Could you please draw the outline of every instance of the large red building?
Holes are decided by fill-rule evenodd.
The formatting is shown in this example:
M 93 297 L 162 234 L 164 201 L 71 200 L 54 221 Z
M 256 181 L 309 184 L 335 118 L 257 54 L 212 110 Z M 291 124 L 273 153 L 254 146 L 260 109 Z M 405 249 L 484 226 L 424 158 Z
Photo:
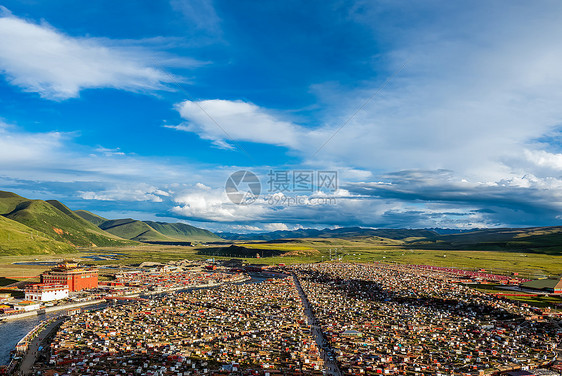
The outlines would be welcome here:
M 46 284 L 61 284 L 68 285 L 69 291 L 71 292 L 98 287 L 98 269 L 88 269 L 81 267 L 76 263 L 66 261 L 53 268 L 52 270 L 41 275 L 41 283 Z

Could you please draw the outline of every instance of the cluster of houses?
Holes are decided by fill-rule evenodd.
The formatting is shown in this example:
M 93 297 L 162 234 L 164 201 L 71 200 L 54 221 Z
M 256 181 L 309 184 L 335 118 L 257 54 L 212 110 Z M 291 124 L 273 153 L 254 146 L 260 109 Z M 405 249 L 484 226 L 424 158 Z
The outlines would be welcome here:
M 306 322 L 300 298 L 292 278 L 278 278 L 258 283 L 226 284 L 210 289 L 201 289 L 162 295 L 129 304 L 81 314 L 73 317 L 63 325 L 52 342 L 50 357 L 46 365 L 37 364 L 34 371 L 43 374 L 86 375 L 134 374 L 143 375 L 211 375 L 226 374 L 271 376 L 276 375 L 322 375 L 323 363 L 310 327 Z
M 7 314 L 39 309 L 47 302 L 65 300 L 81 291 L 89 297 L 127 300 L 129 304 L 82 312 L 69 318 L 52 342 L 47 363 L 37 363 L 34 371 L 44 375 L 108 375 L 112 374 L 165 375 L 320 375 L 326 371 L 324 361 L 328 355 L 339 366 L 342 375 L 486 375 L 507 374 L 514 376 L 533 375 L 550 375 L 544 367 L 552 367 L 557 354 L 561 354 L 562 326 L 551 319 L 537 314 L 537 310 L 494 295 L 482 293 L 464 285 L 467 280 L 494 282 L 507 285 L 517 284 L 519 289 L 555 294 L 562 293 L 561 278 L 530 281 L 510 276 L 423 265 L 320 263 L 277 268 L 264 265 L 248 265 L 237 259 L 215 262 L 174 261 L 167 264 L 147 263 L 117 271 L 114 280 L 99 282 L 97 270 L 66 261 L 41 276 L 41 283 L 27 285 L 24 289 L 25 297 L 22 301 L 0 294 L 0 310 Z M 294 280 L 281 272 L 292 272 L 321 330 L 325 348 L 318 348 Z M 262 283 L 245 283 L 254 272 L 273 277 Z
M 109 297 L 171 291 L 200 286 L 210 286 L 226 282 L 233 282 L 242 281 L 248 278 L 242 271 L 226 272 L 215 270 L 208 270 L 204 269 L 205 264 L 184 260 L 167 264 L 153 263 L 146 262 L 135 268 L 127 268 L 118 272 L 111 281 L 98 281 L 98 269 L 81 267 L 77 262 L 64 261 L 51 270 L 41 274 L 41 283 L 26 284 L 23 288 L 24 299 L 14 299 L 11 293 L 0 294 L 0 312 L 6 315 L 38 310 L 47 305 L 70 298 L 76 300 L 79 291 L 91 298 L 104 298 Z
M 406 374 L 459 375 L 488 375 L 517 370 L 527 372 L 533 369 L 551 365 L 561 350 L 562 330 L 556 318 L 539 317 L 534 310 L 511 301 L 477 291 L 464 285 L 452 282 L 456 277 L 443 270 L 400 265 L 320 263 L 292 267 L 298 277 L 331 348 L 344 375 Z

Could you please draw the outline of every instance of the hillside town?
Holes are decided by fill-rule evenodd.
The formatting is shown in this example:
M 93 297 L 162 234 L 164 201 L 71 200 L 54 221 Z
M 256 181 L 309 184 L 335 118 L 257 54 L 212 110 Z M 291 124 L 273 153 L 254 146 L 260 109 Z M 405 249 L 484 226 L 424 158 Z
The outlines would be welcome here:
M 249 277 L 239 272 L 215 271 L 216 267 L 205 268 L 208 263 L 184 261 L 167 264 L 153 263 L 145 263 L 135 267 L 129 267 L 121 269 L 111 275 L 111 280 L 100 281 L 98 277 L 99 269 L 80 265 L 76 261 L 64 260 L 53 268 L 41 274 L 39 283 L 25 283 L 21 287 L 5 288 L 5 291 L 20 292 L 24 295 L 22 299 L 14 299 L 11 293 L 5 293 L 0 296 L 0 319 L 12 319 L 23 313 L 28 313 L 44 309 L 53 310 L 59 305 L 61 309 L 68 305 L 114 298 L 133 297 L 143 294 L 172 291 L 188 288 L 199 287 L 208 287 L 227 282 L 239 282 Z
M 83 375 L 128 373 L 151 375 L 176 374 L 192 375 L 205 374 L 211 371 L 238 372 L 249 375 L 265 370 L 272 374 L 280 372 L 286 374 L 321 375 L 323 367 L 318 349 L 305 320 L 300 299 L 291 278 L 282 278 L 261 283 L 226 285 L 217 288 L 166 295 L 148 300 L 137 301 L 131 304 L 81 314 L 64 323 L 51 345 L 51 355 L 47 365 L 38 367 L 39 371 L 55 370 L 58 374 Z
M 536 310 L 495 296 L 482 293 L 461 284 L 450 282 L 454 276 L 447 269 L 385 264 L 351 264 L 323 263 L 296 266 L 292 268 L 298 277 L 311 304 L 317 321 L 325 336 L 325 346 L 331 348 L 344 375 L 375 374 L 489 375 L 520 370 L 530 370 L 553 365 L 559 357 L 561 349 L 562 329 L 559 318 L 548 319 L 538 315 Z
M 31 355 L 31 343 L 48 324 L 36 328 L 17 345 L 19 368 L 28 357 L 29 365 L 24 374 L 49 375 L 202 375 L 207 374 L 266 375 L 500 375 L 552 374 L 559 364 L 562 329 L 560 315 L 470 288 L 470 283 L 499 283 L 509 289 L 532 289 L 534 281 L 454 268 L 376 263 L 364 264 L 329 262 L 288 266 L 249 264 L 234 260 L 176 261 L 164 264 L 150 263 L 115 270 L 110 280 L 98 280 L 99 270 L 66 260 L 41 274 L 41 282 L 25 286 L 25 300 L 3 305 L 4 319 L 51 309 L 67 310 L 58 316 L 57 327 L 48 343 L 37 344 Z M 550 284 L 543 283 L 537 287 L 548 293 Z M 25 314 L 14 306 L 28 306 Z

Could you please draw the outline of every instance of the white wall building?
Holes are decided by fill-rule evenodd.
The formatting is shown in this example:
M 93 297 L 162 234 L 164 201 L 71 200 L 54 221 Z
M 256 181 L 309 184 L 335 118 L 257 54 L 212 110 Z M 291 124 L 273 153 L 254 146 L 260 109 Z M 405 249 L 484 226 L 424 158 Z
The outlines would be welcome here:
M 21 311 L 25 312 L 32 311 L 40 309 L 40 304 L 38 303 L 31 303 L 27 302 L 23 301 L 25 302 L 21 302 L 21 304 L 14 304 L 13 307 L 16 311 Z
M 25 287 L 25 300 L 32 301 L 44 301 L 42 302 L 64 299 L 69 297 L 69 290 L 68 285 L 58 284 L 33 284 Z

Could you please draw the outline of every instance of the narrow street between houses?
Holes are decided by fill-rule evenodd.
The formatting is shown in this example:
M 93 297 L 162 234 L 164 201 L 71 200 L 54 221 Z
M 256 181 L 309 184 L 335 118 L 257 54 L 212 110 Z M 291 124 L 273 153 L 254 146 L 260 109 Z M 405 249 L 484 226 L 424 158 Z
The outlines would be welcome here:
M 297 277 L 293 273 L 293 278 L 304 307 L 304 311 L 307 317 L 308 323 L 311 327 L 311 331 L 315 339 L 324 361 L 325 365 L 326 374 L 332 376 L 341 376 L 341 372 L 336 362 L 333 350 L 329 345 L 313 313 L 307 297 Z

